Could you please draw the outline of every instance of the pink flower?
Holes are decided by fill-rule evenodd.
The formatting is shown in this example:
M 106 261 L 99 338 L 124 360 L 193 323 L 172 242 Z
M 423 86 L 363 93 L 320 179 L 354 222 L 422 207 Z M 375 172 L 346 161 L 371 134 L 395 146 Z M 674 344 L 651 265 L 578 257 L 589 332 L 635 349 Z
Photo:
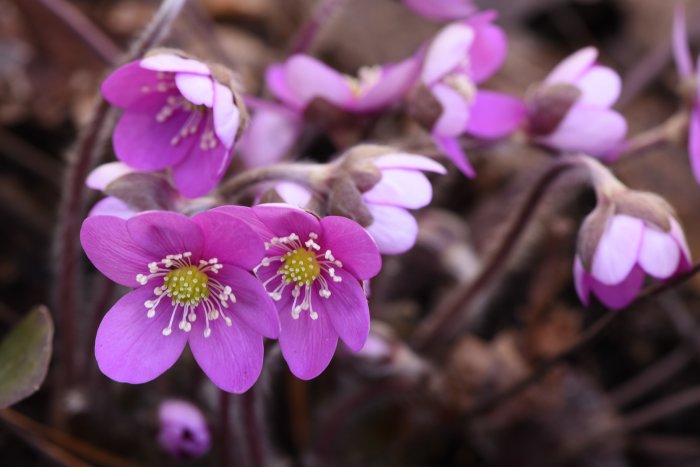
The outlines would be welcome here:
M 685 11 L 682 4 L 678 4 L 674 15 L 673 32 L 673 49 L 676 66 L 679 75 L 682 80 L 686 82 L 692 82 L 693 79 L 700 80 L 700 67 L 694 69 L 692 60 L 687 40 L 687 35 L 685 21 Z M 689 126 L 688 149 L 691 167 L 696 180 L 700 183 L 700 91 L 696 83 L 692 87 L 692 95 L 690 99 L 691 107 Z
M 627 130 L 625 118 L 617 112 L 610 109 L 619 96 L 621 88 L 621 80 L 618 74 L 610 68 L 595 64 L 598 54 L 597 48 L 589 47 L 576 52 L 560 63 L 532 93 L 528 101 L 529 121 L 529 129 L 535 141 L 544 145 L 564 151 L 583 152 L 595 156 L 605 156 L 619 146 L 624 138 Z
M 472 0 L 402 0 L 404 5 L 420 15 L 430 20 L 438 22 L 449 21 L 464 19 L 478 11 L 478 8 L 474 5 Z
M 374 242 L 362 227 L 347 218 L 331 216 L 320 219 L 300 209 L 284 205 L 258 205 L 250 211 L 234 206 L 221 207 L 216 210 L 240 217 L 248 216 L 248 222 L 266 241 L 265 255 L 255 271 L 276 303 L 281 325 L 279 340 L 282 353 L 292 372 L 301 379 L 310 379 L 319 375 L 327 366 L 335 351 L 339 336 L 353 352 L 363 348 L 369 332 L 369 309 L 361 281 L 375 276 L 381 268 L 381 258 Z
M 187 401 L 171 399 L 160 404 L 158 412 L 159 424 L 158 442 L 162 449 L 174 458 L 182 460 L 197 458 L 207 453 L 211 445 L 211 436 L 205 419 L 201 411 L 195 406 Z
M 622 308 L 632 302 L 640 291 L 644 281 L 645 273 L 655 278 L 663 280 L 690 269 L 691 256 L 682 230 L 671 207 L 661 198 L 651 193 L 625 190 L 616 194 L 611 202 L 600 203 L 583 223 L 579 235 L 577 253 L 574 265 L 574 276 L 577 293 L 584 304 L 588 304 L 591 291 L 609 308 Z
M 104 317 L 97 332 L 95 354 L 102 373 L 118 382 L 143 383 L 154 379 L 174 364 L 188 341 L 195 359 L 214 384 L 226 391 L 239 393 L 247 390 L 256 380 L 261 370 L 263 354 L 263 336 L 274 338 L 278 335 L 279 324 L 273 304 L 251 271 L 262 259 L 264 252 L 263 243 L 255 233 L 242 222 L 228 215 L 209 211 L 191 218 L 172 212 L 151 211 L 135 215 L 127 220 L 109 216 L 93 216 L 84 221 L 81 231 L 81 242 L 87 255 L 100 272 L 121 285 L 136 288 L 119 300 Z
M 102 84 L 102 93 L 108 101 L 124 110 L 113 135 L 114 150 L 120 160 L 137 170 L 153 171 L 171 168 L 176 187 L 185 196 L 194 197 L 208 193 L 220 180 L 231 162 L 234 143 L 243 124 L 240 106 L 229 82 L 224 83 L 217 81 L 227 74 L 217 68 L 217 79 L 209 66 L 199 61 L 170 53 L 157 53 L 127 64 L 114 71 Z
M 419 61 L 412 57 L 399 63 L 361 68 L 357 78 L 342 74 L 316 59 L 307 55 L 298 54 L 290 57 L 286 62 L 269 67 L 266 76 L 267 85 L 273 95 L 290 108 L 302 113 L 314 100 L 321 99 L 342 110 L 357 113 L 366 113 L 381 110 L 398 101 L 414 83 L 419 69 Z
M 127 174 L 134 173 L 134 170 L 125 164 L 118 162 L 110 162 L 99 166 L 92 171 L 88 176 L 86 180 L 86 184 L 89 188 L 103 192 L 111 182 Z M 109 215 L 127 219 L 138 213 L 138 211 L 123 201 L 113 196 L 107 196 L 96 203 L 87 216 L 102 215 Z
M 441 30 L 428 47 L 422 69 L 421 80 L 424 86 L 414 96 L 414 115 L 429 129 L 436 144 L 466 176 L 473 177 L 475 173 L 458 141 L 458 137 L 464 134 L 486 139 L 500 138 L 512 132 L 519 127 L 525 117 L 525 107 L 518 99 L 504 94 L 477 89 L 476 85 L 486 80 L 501 66 L 506 56 L 507 44 L 505 33 L 491 22 L 495 19 L 494 13 L 483 13 L 468 21 L 452 23 Z

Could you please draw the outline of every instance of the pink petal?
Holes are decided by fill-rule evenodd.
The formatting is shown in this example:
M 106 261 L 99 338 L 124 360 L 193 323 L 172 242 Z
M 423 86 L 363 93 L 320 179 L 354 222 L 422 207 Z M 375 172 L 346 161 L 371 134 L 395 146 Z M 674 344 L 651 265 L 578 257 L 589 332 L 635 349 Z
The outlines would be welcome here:
M 161 333 L 168 325 L 173 307 L 168 299 L 160 301 L 153 318 L 148 318 L 144 302 L 154 298 L 152 286 L 148 285 L 128 293 L 117 302 L 104 317 L 97 331 L 95 346 L 95 356 L 100 370 L 107 376 L 115 381 L 134 384 L 144 383 L 153 380 L 167 370 L 177 361 L 187 342 L 187 333 L 175 329 L 170 336 L 165 336 Z
M 688 44 L 688 39 L 686 27 L 685 9 L 684 4 L 679 2 L 675 6 L 673 22 L 673 54 L 678 72 L 681 78 L 689 78 L 693 73 L 692 60 L 690 50 Z
M 109 103 L 124 109 L 143 111 L 151 111 L 156 110 L 164 104 L 166 97 L 173 92 L 165 93 L 157 91 L 158 84 L 162 82 L 154 72 L 141 67 L 138 62 L 134 61 L 116 69 L 105 79 L 101 86 L 101 91 L 104 97 Z
M 322 218 L 321 223 L 323 230 L 323 248 L 331 251 L 335 258 L 343 263 L 342 269 L 347 271 L 357 279 L 368 279 L 378 274 L 381 268 L 381 258 L 377 245 L 371 236 L 357 223 L 347 218 L 336 216 Z
M 455 20 L 465 18 L 478 10 L 471 0 L 403 0 L 404 5 L 411 9 L 422 16 L 430 20 L 438 22 Z
M 227 314 L 231 315 L 255 332 L 269 338 L 278 338 L 280 327 L 277 308 L 259 280 L 249 272 L 236 266 L 225 264 L 218 274 L 212 277 L 224 285 L 231 286 L 237 301 L 227 310 Z
M 432 172 L 442 174 L 446 174 L 447 172 L 444 166 L 435 161 L 434 160 L 424 156 L 407 153 L 392 153 L 379 157 L 374 161 L 374 165 L 381 169 L 411 169 Z
M 437 84 L 431 87 L 432 94 L 440 104 L 442 108 L 442 112 L 439 118 L 433 126 L 432 131 L 442 136 L 448 136 L 455 137 L 462 134 L 470 118 L 470 104 L 462 95 L 446 85 L 441 84 Z
M 299 110 L 303 108 L 304 104 L 299 97 L 294 94 L 287 84 L 286 69 L 285 64 L 276 64 L 268 67 L 265 74 L 265 78 L 266 84 L 271 93 L 278 99 L 294 109 Z
M 291 301 L 284 301 L 278 302 L 278 309 L 280 314 L 281 330 L 279 340 L 281 351 L 292 373 L 300 379 L 307 380 L 317 377 L 327 367 L 336 349 L 338 336 L 332 325 L 329 315 L 333 310 L 324 302 L 333 298 L 325 299 L 314 293 L 311 298 L 314 310 L 318 310 L 318 319 L 312 321 L 308 312 L 303 311 L 297 320 L 293 318 L 291 312 Z
M 483 138 L 499 138 L 507 135 L 518 129 L 522 124 L 526 117 L 527 112 L 524 104 L 521 100 L 508 95 L 489 91 L 478 91 L 470 110 L 471 114 L 465 130 L 473 135 Z
M 173 178 L 178 191 L 186 197 L 193 198 L 207 194 L 217 185 L 224 175 L 233 157 L 233 150 L 226 147 L 218 141 L 214 148 L 204 150 L 197 144 L 189 155 L 173 167 Z M 199 140 L 199 136 L 195 134 L 195 139 Z
M 583 92 L 579 102 L 586 104 L 592 107 L 596 106 L 605 108 L 612 106 L 619 96 L 621 91 L 621 78 L 615 71 L 607 67 L 598 66 L 594 66 L 579 79 L 576 86 Z
M 468 51 L 475 39 L 475 29 L 465 24 L 457 23 L 453 23 L 443 28 L 433 40 L 429 46 L 425 59 L 421 76 L 424 83 L 429 86 L 437 81 L 457 67 L 467 56 Z
M 644 272 L 636 265 L 630 272 L 630 273 L 621 283 L 613 285 L 606 285 L 597 281 L 593 278 L 590 278 L 590 285 L 593 292 L 599 299 L 604 304 L 610 308 L 615 309 L 623 308 L 633 302 L 639 293 L 643 284 L 644 278 Z
M 210 70 L 205 64 L 196 60 L 183 58 L 176 55 L 168 54 L 158 54 L 143 58 L 140 62 L 141 67 L 149 70 L 176 73 L 182 72 L 206 75 L 210 75 Z
M 322 98 L 340 107 L 346 107 L 353 99 L 353 95 L 347 80 L 342 74 L 312 57 L 304 55 L 294 55 L 286 61 L 286 82 L 292 94 L 305 106 L 313 99 L 317 97 Z
M 461 146 L 456 138 L 444 137 L 434 134 L 433 135 L 433 140 L 439 150 L 445 154 L 466 177 L 473 178 L 476 174 Z
M 233 206 L 230 205 L 226 206 L 222 206 L 214 209 L 210 212 L 219 212 L 224 213 L 244 222 L 249 227 L 261 238 L 266 241 L 275 235 L 258 217 L 255 213 L 252 208 L 245 206 Z
M 390 255 L 404 253 L 414 246 L 418 232 L 418 226 L 416 221 L 412 215 L 404 209 L 398 207 L 369 204 L 368 207 L 374 218 L 374 222 L 366 228 L 375 241 L 381 253 Z
M 588 274 L 584 269 L 580 259 L 577 255 L 575 258 L 573 272 L 575 288 L 578 295 L 581 301 L 585 306 L 589 306 L 589 302 L 590 288 L 588 282 Z
M 97 216 L 115 216 L 123 219 L 127 219 L 139 213 L 122 201 L 114 197 L 109 196 L 97 202 L 89 212 L 88 217 Z
M 321 227 L 317 218 L 302 209 L 288 205 L 280 204 L 264 204 L 253 207 L 254 212 L 258 218 L 275 236 L 282 237 L 295 233 L 305 242 L 308 238 L 308 234 L 312 232 L 320 234 Z
M 366 111 L 375 110 L 391 104 L 400 99 L 416 81 L 420 68 L 421 62 L 413 57 L 394 65 L 384 66 L 379 81 L 357 100 L 353 108 L 356 111 Z
M 88 176 L 86 180 L 86 185 L 90 188 L 97 190 L 103 191 L 109 183 L 122 176 L 133 172 L 134 170 L 125 164 L 120 162 L 112 162 L 103 164 L 94 169 Z
M 282 160 L 294 145 L 301 131 L 301 122 L 298 116 L 287 111 L 262 108 L 255 111 L 238 146 L 241 153 L 241 158 L 247 167 L 254 168 L 266 166 Z
M 695 105 L 690 115 L 688 149 L 691 168 L 696 180 L 700 184 L 700 109 Z
M 630 273 L 637 261 L 642 243 L 644 228 L 644 222 L 640 219 L 624 215 L 615 215 L 609 222 L 599 242 L 592 261 L 591 270 L 591 275 L 596 281 L 609 285 L 620 284 Z
M 332 324 L 338 335 L 352 351 L 357 352 L 363 347 L 369 334 L 370 322 L 369 310 L 367 299 L 361 286 L 357 279 L 340 269 L 336 274 L 344 280 L 340 282 L 329 281 L 329 287 L 331 294 L 329 298 L 320 300 L 324 305 L 318 313 L 327 313 Z
M 544 137 L 537 138 L 537 142 L 566 151 L 584 152 L 596 156 L 602 156 L 615 148 L 623 139 L 627 130 L 627 125 L 623 116 L 616 112 L 611 110 L 587 107 L 582 105 L 575 105 L 569 112 L 554 132 Z
M 688 245 L 682 228 L 680 224 L 673 218 L 670 219 L 671 226 L 670 235 L 674 238 L 678 245 L 681 251 L 681 263 L 686 262 L 689 266 L 692 262 L 692 256 Z
M 593 47 L 587 47 L 574 53 L 558 64 L 550 74 L 545 78 L 544 82 L 548 84 L 563 83 L 575 84 L 580 77 L 584 74 L 586 70 L 593 66 L 598 56 L 598 50 Z
M 187 156 L 195 145 L 199 143 L 198 138 L 190 136 L 174 144 L 172 139 L 177 136 L 190 117 L 191 113 L 177 110 L 165 122 L 157 122 L 155 113 L 147 112 L 135 112 L 127 111 L 123 113 L 116 127 L 112 137 L 115 152 L 118 158 L 131 167 L 140 170 L 160 170 L 173 165 L 177 163 Z
M 679 245 L 670 233 L 666 233 L 656 229 L 656 227 L 646 226 L 643 234 L 641 246 L 639 253 L 639 264 L 644 271 L 648 274 L 659 279 L 665 279 L 673 275 L 677 269 L 681 257 Z
M 417 209 L 425 206 L 429 204 L 432 198 L 432 187 L 426 176 L 420 172 L 411 170 L 404 170 L 386 169 L 382 171 L 382 179 L 372 188 L 363 194 L 364 200 L 368 203 L 383 204 L 390 205 L 412 209 Z
M 213 106 L 214 96 L 214 92 L 213 81 L 211 77 L 186 73 L 177 73 L 175 76 L 175 82 L 180 93 L 191 103 L 195 105 L 203 105 L 210 108 Z
M 214 95 L 213 114 L 214 130 L 219 140 L 228 148 L 232 148 L 238 132 L 240 123 L 240 114 L 239 110 L 235 104 L 233 95 L 231 90 L 227 87 L 215 81 L 214 88 Z
M 200 228 L 204 235 L 204 242 L 202 250 L 202 258 L 206 260 L 216 258 L 222 263 L 238 266 L 246 270 L 251 270 L 261 262 L 265 251 L 263 241 L 245 222 L 222 212 L 208 211 L 196 215 L 192 219 Z
M 189 334 L 190 348 L 195 359 L 204 372 L 218 388 L 228 392 L 237 393 L 242 393 L 249 389 L 257 380 L 261 372 L 263 360 L 263 340 L 261 335 L 242 323 L 237 316 L 228 313 L 233 322 L 232 326 L 227 326 L 222 318 L 209 322 L 211 329 L 210 337 L 204 337 L 205 321 L 203 316 L 198 316 Z
M 502 29 L 492 24 L 484 23 L 486 24 L 476 26 L 476 33 L 474 41 L 469 51 L 469 63 L 470 75 L 476 83 L 481 83 L 493 75 L 503 64 L 506 58 L 507 52 L 507 37 Z
M 290 182 L 282 182 L 275 185 L 275 189 L 282 199 L 287 203 L 294 206 L 302 208 L 308 205 L 311 200 L 313 195 L 310 191 L 298 184 Z
M 141 248 L 160 260 L 168 255 L 174 255 L 188 252 L 192 252 L 192 257 L 195 262 L 201 257 L 203 238 L 201 229 L 194 221 L 179 213 L 163 211 L 148 211 L 137 215 L 126 221 L 126 227 L 133 242 Z
M 140 287 L 135 277 L 139 274 L 148 274 L 148 263 L 161 259 L 139 247 L 131 238 L 127 229 L 125 220 L 111 216 L 98 216 L 85 218 L 80 233 L 80 239 L 83 249 L 90 260 L 100 272 L 115 282 L 128 287 Z

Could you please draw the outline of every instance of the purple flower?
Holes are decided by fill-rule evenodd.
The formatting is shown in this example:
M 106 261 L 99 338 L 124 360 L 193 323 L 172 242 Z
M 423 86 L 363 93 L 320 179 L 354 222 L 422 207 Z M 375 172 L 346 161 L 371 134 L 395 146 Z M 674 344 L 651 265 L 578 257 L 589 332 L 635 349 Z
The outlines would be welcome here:
M 687 40 L 685 13 L 682 4 L 678 4 L 674 15 L 673 32 L 673 49 L 676 66 L 679 76 L 684 82 L 692 83 L 694 79 L 697 81 L 700 74 L 700 66 L 695 71 Z M 700 97 L 697 84 L 693 83 L 690 87 L 692 90 L 692 95 L 689 100 L 691 104 L 691 109 L 689 123 L 688 149 L 691 167 L 696 180 L 700 183 Z
M 207 375 L 219 388 L 231 392 L 244 392 L 255 382 L 261 370 L 263 354 L 262 336 L 273 338 L 278 336 L 279 324 L 272 302 L 259 282 L 250 272 L 262 259 L 264 252 L 263 243 L 255 233 L 242 222 L 228 215 L 209 211 L 190 218 L 174 212 L 151 211 L 138 214 L 126 220 L 110 216 L 93 216 L 84 221 L 81 231 L 81 242 L 88 257 L 101 272 L 115 282 L 135 289 L 120 299 L 103 318 L 97 333 L 95 348 L 96 359 L 102 372 L 116 381 L 130 383 L 143 383 L 154 379 L 174 364 L 188 341 L 195 359 Z
M 182 460 L 197 458 L 207 453 L 211 445 L 211 436 L 205 419 L 201 411 L 195 406 L 187 401 L 170 399 L 161 403 L 158 411 L 159 425 L 158 442 L 162 449 L 174 458 Z
M 206 194 L 220 181 L 230 163 L 236 138 L 244 123 L 239 101 L 232 91 L 231 82 L 220 82 L 228 73 L 217 68 L 216 79 L 210 66 L 199 61 L 170 53 L 154 53 L 140 60 L 129 63 L 115 70 L 102 84 L 102 93 L 108 101 L 124 110 L 113 135 L 114 150 L 121 161 L 138 170 L 151 171 L 171 168 L 176 187 L 185 196 L 194 197 Z
M 574 265 L 574 276 L 577 293 L 584 304 L 588 304 L 591 291 L 609 308 L 622 308 L 631 303 L 640 291 L 644 281 L 645 273 L 657 279 L 667 279 L 690 268 L 691 256 L 682 230 L 671 207 L 661 198 L 651 193 L 624 190 L 614 194 L 613 200 L 600 203 L 584 222 L 579 233 L 577 253 Z
M 600 157 L 607 155 L 620 145 L 626 134 L 627 126 L 624 117 L 610 108 L 618 98 L 621 88 L 621 79 L 613 69 L 595 64 L 598 54 L 597 48 L 587 47 L 573 54 L 560 63 L 547 77 L 541 85 L 532 92 L 528 101 L 529 123 L 529 130 L 534 140 L 541 144 L 564 151 L 581 152 Z
M 376 244 L 362 227 L 347 218 L 332 216 L 319 219 L 303 210 L 285 205 L 260 205 L 248 210 L 233 206 L 221 207 L 216 210 L 240 217 L 247 216 L 249 224 L 266 240 L 265 256 L 256 269 L 256 273 L 276 303 L 281 325 L 279 340 L 282 353 L 292 372 L 301 379 L 310 379 L 319 375 L 327 366 L 335 351 L 339 336 L 353 352 L 363 348 L 369 332 L 369 309 L 361 281 L 375 276 L 380 271 L 381 259 Z
M 464 19 L 478 11 L 478 8 L 474 5 L 472 0 L 402 0 L 404 5 L 420 15 L 432 21 L 439 22 L 450 21 Z
M 419 70 L 420 61 L 411 57 L 399 63 L 360 68 L 357 78 L 342 74 L 316 59 L 307 55 L 298 54 L 290 57 L 286 62 L 269 67 L 266 76 L 266 83 L 272 94 L 290 108 L 301 113 L 316 99 L 321 99 L 342 110 L 357 113 L 366 113 L 380 110 L 398 101 L 414 83 Z
M 302 117 L 299 113 L 279 104 L 246 97 L 246 103 L 252 111 L 250 122 L 237 147 L 241 153 L 241 158 L 247 167 L 252 168 L 265 166 L 279 161 L 286 155 L 295 143 L 302 129 Z
M 525 107 L 521 101 L 505 94 L 477 89 L 476 85 L 486 80 L 501 66 L 506 56 L 507 42 L 504 32 L 491 22 L 496 18 L 493 13 L 489 12 L 475 16 L 468 21 L 453 23 L 442 29 L 429 45 L 424 60 L 421 78 L 423 85 L 414 96 L 414 113 L 420 122 L 429 129 L 436 144 L 466 176 L 473 177 L 475 173 L 457 139 L 464 134 L 486 139 L 493 139 L 505 136 L 519 127 L 525 117 Z

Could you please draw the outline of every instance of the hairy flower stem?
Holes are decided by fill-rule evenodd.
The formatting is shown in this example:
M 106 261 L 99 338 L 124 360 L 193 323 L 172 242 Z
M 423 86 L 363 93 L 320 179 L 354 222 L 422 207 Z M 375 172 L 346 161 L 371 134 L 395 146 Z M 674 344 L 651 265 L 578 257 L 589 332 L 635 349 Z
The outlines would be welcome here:
M 52 291 L 56 306 L 62 343 L 61 352 L 61 383 L 55 393 L 58 400 L 63 396 L 61 385 L 71 386 L 76 374 L 74 353 L 81 350 L 75 345 L 77 332 L 76 325 L 77 303 L 76 299 L 81 281 L 79 270 L 79 243 L 78 236 L 86 205 L 86 188 L 84 182 L 89 172 L 100 160 L 113 125 L 116 111 L 101 97 L 95 106 L 90 123 L 83 129 L 71 154 L 69 155 L 59 210 L 59 223 L 55 234 L 56 268 Z M 156 45 L 165 37 L 186 0 L 164 0 L 150 24 L 134 44 L 123 61 L 132 60 L 144 54 L 147 50 Z M 57 407 L 63 406 L 57 401 Z
M 296 37 L 290 50 L 289 55 L 308 52 L 319 33 L 325 25 L 345 4 L 349 0 L 319 0 L 313 10 L 309 19 L 304 23 Z
M 267 465 L 265 454 L 265 449 L 258 408 L 256 399 L 257 397 L 255 386 L 245 393 L 241 395 L 241 401 L 245 440 L 247 446 L 248 462 L 245 464 L 251 467 L 263 467 Z
M 316 192 L 322 186 L 325 173 L 328 170 L 326 165 L 322 164 L 276 164 L 274 165 L 248 170 L 222 183 L 218 190 L 218 196 L 226 202 L 231 202 L 241 197 L 252 187 L 264 182 L 284 182 L 284 181 L 297 183 Z
M 629 158 L 669 144 L 677 144 L 685 141 L 689 119 L 689 115 L 688 111 L 682 110 L 670 117 L 662 123 L 632 137 L 626 141 L 615 157 L 614 163 L 621 161 L 623 162 Z

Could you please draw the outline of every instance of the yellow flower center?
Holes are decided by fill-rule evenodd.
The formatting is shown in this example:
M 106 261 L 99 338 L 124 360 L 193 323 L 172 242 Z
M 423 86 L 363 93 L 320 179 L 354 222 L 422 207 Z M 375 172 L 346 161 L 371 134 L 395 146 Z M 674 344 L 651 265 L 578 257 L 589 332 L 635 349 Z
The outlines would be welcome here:
M 172 298 L 172 302 L 182 305 L 189 305 L 194 306 L 198 305 L 201 300 L 209 298 L 210 292 L 208 286 L 209 279 L 206 273 L 201 270 L 196 266 L 191 266 L 181 267 L 168 272 L 163 281 L 163 287 Z
M 314 253 L 305 248 L 298 248 L 294 250 L 286 253 L 282 257 L 282 265 L 279 270 L 285 282 L 291 284 L 295 284 L 300 287 L 311 284 L 321 274 L 321 269 Z

